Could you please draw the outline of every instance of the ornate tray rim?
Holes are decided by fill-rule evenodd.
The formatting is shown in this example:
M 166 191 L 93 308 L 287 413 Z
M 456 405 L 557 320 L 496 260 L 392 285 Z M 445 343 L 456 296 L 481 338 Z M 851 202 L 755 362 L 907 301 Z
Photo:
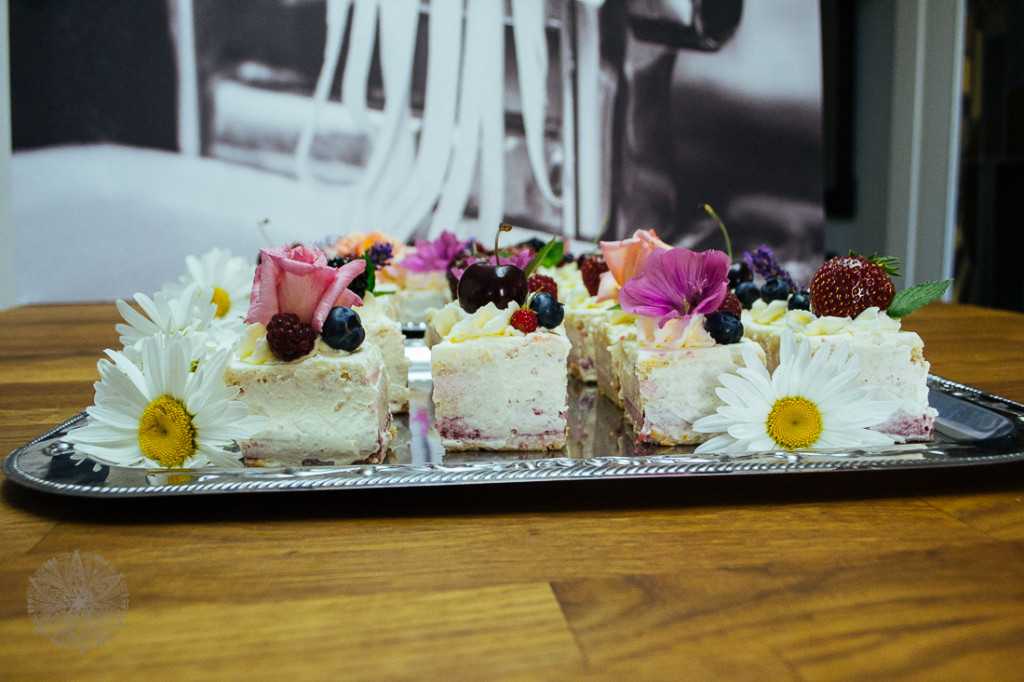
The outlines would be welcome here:
M 856 450 L 828 453 L 774 452 L 737 456 L 721 455 L 658 454 L 629 457 L 515 459 L 495 453 L 495 459 L 475 462 L 358 465 L 269 469 L 208 469 L 146 472 L 147 486 L 114 486 L 61 482 L 39 477 L 26 469 L 23 459 L 58 455 L 68 447 L 59 437 L 86 417 L 83 412 L 6 455 L 1 470 L 9 480 L 38 491 L 71 496 L 98 498 L 153 497 L 221 493 L 388 488 L 550 481 L 627 479 L 708 475 L 767 474 L 813 472 L 867 471 L 972 466 L 1024 460 L 1024 405 L 935 375 L 928 377 L 931 391 L 998 416 L 1006 423 L 1000 436 L 983 439 L 954 439 L 949 441 L 900 445 L 880 450 Z M 179 482 L 155 480 L 173 475 Z

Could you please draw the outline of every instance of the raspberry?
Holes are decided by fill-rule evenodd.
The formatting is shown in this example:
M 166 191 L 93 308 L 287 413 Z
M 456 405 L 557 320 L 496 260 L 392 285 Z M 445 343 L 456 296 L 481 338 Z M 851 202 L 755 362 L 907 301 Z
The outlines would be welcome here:
M 731 313 L 740 319 L 742 312 L 742 306 L 740 300 L 734 292 L 729 291 L 716 311 L 723 311 Z
M 609 269 L 602 255 L 595 255 L 584 260 L 580 268 L 583 282 L 591 296 L 596 296 L 598 292 L 601 275 Z
M 317 334 L 308 323 L 300 322 L 298 316 L 293 313 L 279 313 L 274 315 L 268 325 L 266 338 L 269 346 L 274 355 L 285 361 L 294 360 L 312 351 L 316 342 Z
M 513 312 L 509 323 L 516 329 L 528 334 L 536 330 L 538 325 L 537 319 L 537 315 L 534 311 L 527 309 L 520 309 Z
M 533 274 L 528 278 L 527 283 L 529 292 L 544 292 L 549 294 L 556 299 L 558 298 L 558 289 L 557 284 L 554 279 L 548 276 L 539 274 Z

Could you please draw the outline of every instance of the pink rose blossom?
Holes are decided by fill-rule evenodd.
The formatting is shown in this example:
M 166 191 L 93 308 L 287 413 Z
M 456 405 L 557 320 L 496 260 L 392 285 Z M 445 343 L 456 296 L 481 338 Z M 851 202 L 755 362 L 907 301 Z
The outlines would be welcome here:
M 695 252 L 681 247 L 668 250 L 655 250 L 648 256 L 642 272 L 626 281 L 619 292 L 619 299 L 622 309 L 628 313 L 657 319 L 660 328 L 672 319 L 688 320 L 693 314 L 708 314 L 718 309 L 727 292 L 729 259 L 725 253 L 718 251 Z
M 349 283 L 365 269 L 365 261 L 361 259 L 352 261 L 339 268 L 328 266 L 325 253 L 302 246 L 261 249 L 261 264 L 257 267 L 250 299 L 250 307 L 246 322 L 256 322 L 267 325 L 276 313 L 293 313 L 319 333 L 330 309 L 336 306 L 359 306 L 363 301 L 354 293 L 347 289 Z
M 637 230 L 631 238 L 618 241 L 601 241 L 600 246 L 609 270 L 601 276 L 597 300 L 602 301 L 615 299 L 621 286 L 628 280 L 641 272 L 650 254 L 657 250 L 667 250 L 673 247 L 659 239 L 653 230 Z

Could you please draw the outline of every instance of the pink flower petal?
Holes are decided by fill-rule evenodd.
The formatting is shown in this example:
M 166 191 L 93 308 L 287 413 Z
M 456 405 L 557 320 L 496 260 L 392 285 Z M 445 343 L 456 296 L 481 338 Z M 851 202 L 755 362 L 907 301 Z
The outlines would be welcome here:
M 619 292 L 619 301 L 624 311 L 641 316 L 658 318 L 660 327 L 673 318 L 687 318 L 696 313 L 709 313 L 717 309 L 727 293 L 729 260 L 725 253 L 718 251 L 695 252 L 681 248 L 674 248 L 669 250 L 655 250 L 650 253 L 644 265 L 642 272 L 626 281 Z
M 278 313 L 295 313 L 302 322 L 310 323 L 318 334 L 331 307 L 338 304 L 347 305 L 358 304 L 360 298 L 346 289 L 352 280 L 365 270 L 366 264 L 363 260 L 355 260 L 339 268 L 329 266 L 325 255 L 317 250 L 300 246 L 261 250 L 261 263 L 257 268 L 251 294 L 250 307 L 246 322 L 258 322 L 265 325 Z

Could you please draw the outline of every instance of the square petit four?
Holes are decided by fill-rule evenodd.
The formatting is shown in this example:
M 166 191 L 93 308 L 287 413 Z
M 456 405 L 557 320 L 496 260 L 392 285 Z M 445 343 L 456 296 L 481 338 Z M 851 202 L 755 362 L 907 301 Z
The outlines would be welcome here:
M 364 343 L 352 352 L 332 349 L 320 339 L 313 352 L 299 359 L 285 362 L 275 357 L 267 348 L 265 337 L 259 335 L 259 326 L 255 324 L 241 342 L 237 357 L 227 366 L 225 382 L 240 389 L 239 399 L 246 403 L 251 413 L 267 416 L 267 427 L 240 445 L 247 465 L 271 467 L 382 461 L 391 438 L 391 416 L 388 406 L 388 374 L 380 351 L 374 343 Z
M 431 346 L 431 365 L 436 427 L 446 450 L 550 450 L 564 448 L 567 431 L 567 362 L 570 344 L 560 324 L 553 329 L 539 328 L 526 332 L 512 326 L 512 318 L 520 308 L 515 302 L 502 309 L 490 302 L 470 315 L 454 301 L 433 317 L 434 333 L 439 340 Z

